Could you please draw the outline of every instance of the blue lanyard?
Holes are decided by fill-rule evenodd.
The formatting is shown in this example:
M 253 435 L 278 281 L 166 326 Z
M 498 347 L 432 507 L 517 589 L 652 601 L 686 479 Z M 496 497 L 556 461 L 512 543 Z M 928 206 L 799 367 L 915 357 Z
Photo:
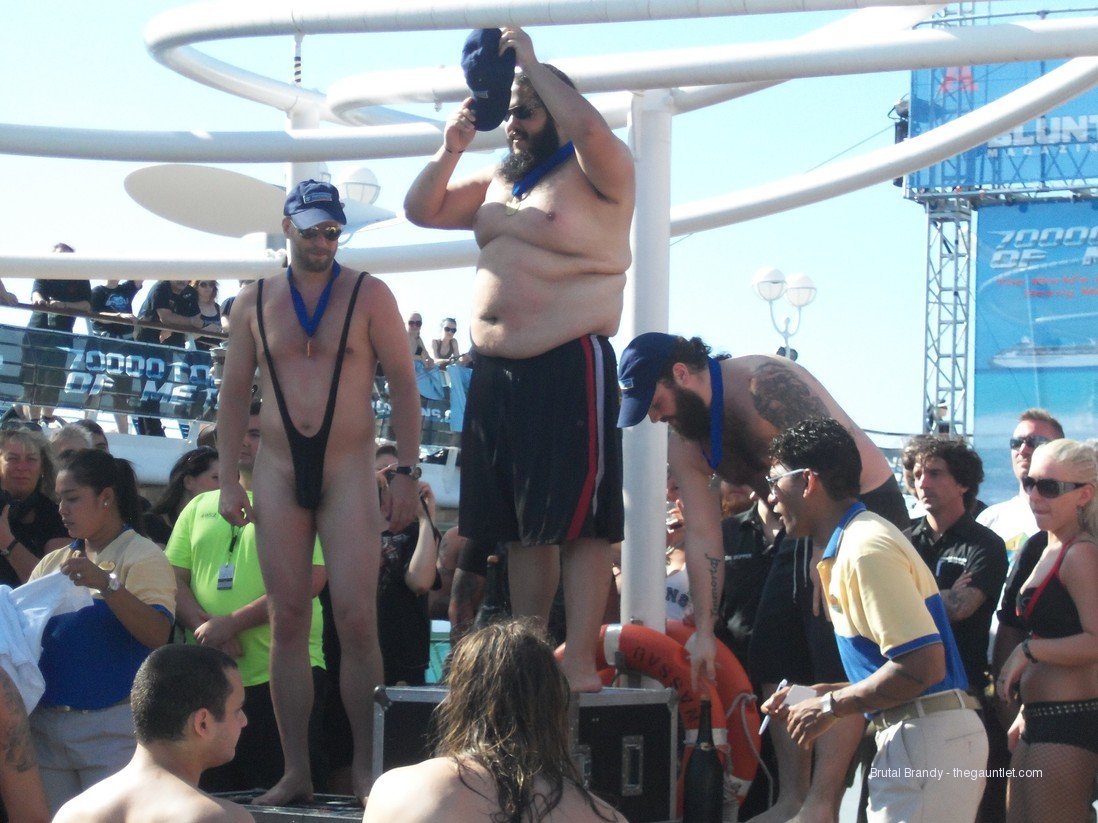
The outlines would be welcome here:
M 520 199 L 549 173 L 558 166 L 565 162 L 575 154 L 575 148 L 573 143 L 570 141 L 558 149 L 553 155 L 531 170 L 521 179 L 512 185 L 512 194 L 514 198 Z
M 723 379 L 719 361 L 713 358 L 708 358 L 712 394 L 710 414 L 710 444 L 706 459 L 710 468 L 716 471 L 722 460 L 723 452 L 723 422 L 724 418 L 723 397 Z
M 301 294 L 294 284 L 292 266 L 287 268 L 287 275 L 293 303 L 298 321 L 308 338 L 313 337 L 326 310 L 334 283 L 341 270 L 339 263 L 333 260 L 331 277 L 321 294 L 316 307 L 315 313 L 310 317 Z

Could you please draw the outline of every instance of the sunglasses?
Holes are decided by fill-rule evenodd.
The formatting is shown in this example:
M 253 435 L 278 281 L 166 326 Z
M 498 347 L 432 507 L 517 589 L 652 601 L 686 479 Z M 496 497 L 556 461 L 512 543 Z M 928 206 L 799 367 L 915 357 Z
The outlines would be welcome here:
M 1035 488 L 1040 497 L 1047 499 L 1054 499 L 1089 484 L 1082 482 L 1061 481 L 1047 478 L 1036 479 L 1030 476 L 1025 476 L 1021 482 L 1022 488 L 1027 494 Z
M 1041 445 L 1051 442 L 1051 438 L 1035 435 L 1030 435 L 1023 437 L 1014 437 L 1009 440 L 1011 450 L 1020 450 L 1024 445 L 1034 449 Z
M 336 241 L 342 235 L 342 228 L 332 226 L 322 228 L 314 227 L 303 230 L 298 229 L 299 235 L 306 240 L 314 240 L 319 234 L 329 241 Z
M 788 477 L 811 472 L 811 470 L 806 468 L 799 469 L 795 469 L 776 476 L 767 476 L 765 479 L 771 492 L 775 491 L 780 481 Z
M 457 329 L 453 327 L 445 327 L 443 328 L 444 332 L 452 333 L 456 333 Z
M 200 287 L 208 288 L 212 288 L 216 285 L 212 282 L 199 282 L 198 285 Z
M 420 320 L 408 320 L 407 323 L 410 326 L 418 326 L 416 327 L 422 326 L 422 321 Z
M 538 104 L 531 104 L 523 104 L 509 108 L 507 112 L 508 119 L 512 118 L 520 120 L 527 120 L 533 117 L 534 112 L 545 107 Z

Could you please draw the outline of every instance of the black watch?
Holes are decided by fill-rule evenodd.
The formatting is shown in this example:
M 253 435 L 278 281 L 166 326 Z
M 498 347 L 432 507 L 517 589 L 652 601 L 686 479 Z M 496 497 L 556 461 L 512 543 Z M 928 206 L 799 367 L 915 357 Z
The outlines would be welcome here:
M 393 470 L 394 474 L 409 475 L 413 480 L 417 480 L 421 477 L 422 471 L 418 465 L 409 466 L 398 465 Z

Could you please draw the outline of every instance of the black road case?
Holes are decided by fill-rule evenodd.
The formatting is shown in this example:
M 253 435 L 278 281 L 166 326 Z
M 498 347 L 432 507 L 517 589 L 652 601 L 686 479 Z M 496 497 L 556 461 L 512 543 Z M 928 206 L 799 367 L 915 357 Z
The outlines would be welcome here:
M 662 823 L 675 819 L 678 730 L 677 696 L 673 689 L 638 689 L 610 688 L 594 694 L 578 694 L 579 700 L 572 705 L 570 718 L 574 757 L 591 790 L 620 810 L 631 823 Z M 374 746 L 373 759 L 375 780 L 383 771 L 423 761 L 431 756 L 429 734 L 431 712 L 447 692 L 442 687 L 382 687 L 375 694 Z

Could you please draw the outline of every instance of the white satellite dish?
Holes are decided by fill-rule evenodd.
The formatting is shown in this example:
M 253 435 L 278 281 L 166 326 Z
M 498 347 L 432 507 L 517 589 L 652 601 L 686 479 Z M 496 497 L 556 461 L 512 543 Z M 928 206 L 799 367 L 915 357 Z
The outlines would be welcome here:
M 285 189 L 236 172 L 202 165 L 180 164 L 164 164 L 140 169 L 127 176 L 124 185 L 132 199 L 147 210 L 179 225 L 223 236 L 240 237 L 257 233 L 281 236 Z M 341 188 L 349 232 L 396 217 L 394 212 L 372 204 L 379 188 L 373 173 L 363 167 L 350 172 L 347 189 Z
M 207 166 L 186 164 L 166 164 L 142 168 L 128 175 L 124 182 L 125 190 L 137 203 L 152 213 L 183 226 L 223 236 L 240 237 L 255 233 L 280 235 L 285 189 L 239 173 Z

